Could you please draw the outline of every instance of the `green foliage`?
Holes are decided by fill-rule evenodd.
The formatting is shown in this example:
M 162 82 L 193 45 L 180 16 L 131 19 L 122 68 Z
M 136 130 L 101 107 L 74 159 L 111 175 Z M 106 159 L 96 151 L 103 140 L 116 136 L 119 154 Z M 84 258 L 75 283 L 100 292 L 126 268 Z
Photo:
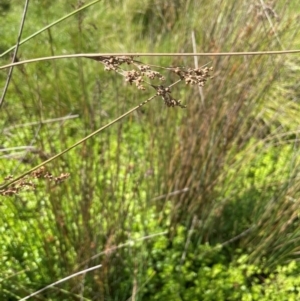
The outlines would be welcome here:
M 300 285 L 300 281 L 298 276 L 299 268 L 298 264 L 294 260 L 285 266 L 279 266 L 270 273 L 259 265 L 249 264 L 249 256 L 236 254 L 233 261 L 229 262 L 224 258 L 222 247 L 205 245 L 189 247 L 189 251 L 184 259 L 182 255 L 185 250 L 182 249 L 185 239 L 184 230 L 181 229 L 172 241 L 172 245 L 168 244 L 167 238 L 161 238 L 154 244 L 151 256 L 152 259 L 151 266 L 148 270 L 148 276 L 156 270 L 156 275 L 152 278 L 151 282 L 143 291 L 143 300 L 204 300 L 208 301 L 213 300 L 275 300 L 298 300 L 300 293 L 299 289 Z
M 0 300 L 17 300 L 49 284 L 90 266 L 102 264 L 101 268 L 82 277 L 71 279 L 37 296 L 42 300 L 159 300 L 299 300 L 299 246 L 300 234 L 299 213 L 298 90 L 296 79 L 299 71 L 297 59 L 288 57 L 246 56 L 238 57 L 199 58 L 199 65 L 210 63 L 216 70 L 215 79 L 203 89 L 204 100 L 199 95 L 199 89 L 172 88 L 172 93 L 188 105 L 186 110 L 168 109 L 157 99 L 99 135 L 87 141 L 46 167 L 54 176 L 68 171 L 72 176 L 59 186 L 44 179 L 36 179 L 37 191 L 24 191 L 13 197 L 0 197 Z M 296 14 L 298 1 L 278 1 L 266 11 L 245 1 L 149 1 L 127 0 L 101 1 L 75 15 L 71 12 L 83 5 L 78 1 L 45 1 L 31 1 L 25 25 L 23 39 L 67 14 L 72 14 L 69 18 L 44 31 L 19 47 L 18 59 L 82 52 L 193 52 L 193 45 L 200 51 L 218 52 L 223 51 L 278 50 L 278 41 L 292 48 L 300 42 L 294 37 L 299 27 Z M 137 91 L 114 72 L 105 72 L 99 62 L 83 59 L 57 60 L 23 65 L 15 68 L 1 114 L 0 161 L 1 181 L 9 174 L 18 175 L 63 150 L 155 93 L 151 87 L 146 91 Z M 1 11 L 0 25 L 1 31 L 0 52 L 4 52 L 15 44 L 23 7 L 19 1 L 12 1 L 8 11 Z M 137 58 L 143 62 L 163 66 L 194 67 L 193 58 L 167 58 Z M 0 82 L 3 87 L 7 73 L 0 71 Z M 1 56 L 1 64 L 8 64 L 12 58 Z M 166 85 L 175 81 L 166 71 Z M 265 12 L 271 13 L 272 27 Z M 196 38 L 196 46 L 192 40 L 192 32 Z M 149 238 L 154 232 L 160 235 Z

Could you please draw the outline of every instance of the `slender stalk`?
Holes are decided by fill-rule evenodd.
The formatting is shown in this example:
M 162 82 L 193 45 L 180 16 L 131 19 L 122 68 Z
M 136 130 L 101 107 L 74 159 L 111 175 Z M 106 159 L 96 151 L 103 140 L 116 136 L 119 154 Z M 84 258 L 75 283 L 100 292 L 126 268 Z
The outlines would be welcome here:
M 220 56 L 242 56 L 265 55 L 272 55 L 293 54 L 300 53 L 300 49 L 293 50 L 269 51 L 245 52 L 231 52 L 209 53 L 88 53 L 76 54 L 62 55 L 38 58 L 21 61 L 1 66 L 0 65 L 0 70 L 6 69 L 12 66 L 22 65 L 25 64 L 43 61 L 70 58 L 90 57 L 107 56 L 127 56 L 160 57 L 167 56 L 171 57 L 180 56 L 185 57 L 190 56 L 194 57 L 196 56 L 200 57 L 201 56 L 206 57 L 213 56 L 211 57 Z
M 16 182 L 24 177 L 29 174 L 47 164 L 61 156 L 77 146 L 81 144 L 97 134 L 119 121 L 128 115 L 135 111 L 149 102 L 153 99 L 158 96 L 156 93 L 155 95 L 149 98 L 135 107 L 131 109 L 122 115 L 112 121 L 104 126 L 95 131 L 79 141 L 74 144 L 68 148 L 57 154 L 45 161 L 19 176 L 12 180 L 0 186 L 0 190 L 5 188 Z
M 18 50 L 19 49 L 20 41 L 22 34 L 25 21 L 29 3 L 29 0 L 26 0 L 23 12 L 23 14 L 22 18 L 18 35 L 17 39 L 17 43 L 15 47 L 15 49 L 12 60 L 12 63 L 14 63 L 16 59 Z M 0 99 L 0 108 L 2 107 L 5 97 L 7 91 L 12 75 L 14 66 L 11 66 L 8 73 L 7 78 L 4 89 L 3 90 L 2 95 Z
M 103 265 L 99 264 L 101 265 L 97 265 L 90 268 L 86 269 L 83 270 L 73 274 L 57 281 L 35 292 L 19 300 L 19 301 L 23 301 L 27 300 L 32 297 L 33 297 L 50 288 L 56 285 L 66 281 L 70 279 L 80 275 L 100 268 Z

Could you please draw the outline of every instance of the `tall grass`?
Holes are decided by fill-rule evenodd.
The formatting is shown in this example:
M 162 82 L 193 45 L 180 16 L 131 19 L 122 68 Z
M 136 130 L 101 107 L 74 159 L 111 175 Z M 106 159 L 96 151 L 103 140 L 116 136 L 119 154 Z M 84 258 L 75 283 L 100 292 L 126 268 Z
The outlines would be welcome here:
M 41 299 L 65 300 L 83 298 L 90 300 L 143 299 L 142 288 L 157 284 L 160 272 L 149 273 L 149 265 L 156 266 L 155 245 L 146 241 L 118 250 L 118 245 L 149 234 L 168 230 L 168 245 L 170 249 L 182 225 L 186 230 L 179 246 L 182 254 L 188 253 L 191 245 L 195 254 L 203 255 L 202 244 L 224 245 L 224 253 L 230 262 L 238 249 L 249 255 L 249 261 L 271 268 L 296 258 L 298 253 L 298 198 L 297 123 L 288 121 L 288 116 L 297 116 L 298 106 L 294 100 L 296 87 L 286 66 L 296 66 L 296 60 L 290 57 L 246 56 L 241 58 L 229 57 L 212 58 L 211 62 L 201 59 L 199 65 L 210 63 L 216 71 L 214 80 L 202 90 L 204 96 L 202 100 L 198 88 L 192 89 L 173 88 L 172 94 L 177 95 L 188 106 L 185 110 L 168 108 L 158 99 L 96 137 L 85 142 L 71 152 L 49 164 L 47 168 L 54 176 L 67 172 L 71 174 L 68 180 L 59 185 L 40 181 L 38 189 L 1 200 L 1 253 L 3 258 L 1 292 L 3 298 L 16 300 L 66 276 L 93 265 L 102 264 L 100 269 L 79 278 L 73 278 L 57 287 L 39 294 Z M 271 50 L 294 47 L 292 37 L 297 35 L 298 25 L 292 11 L 298 3 L 280 1 L 270 10 L 241 1 L 183 1 L 129 1 L 103 1 L 41 33 L 20 47 L 20 59 L 64 53 L 120 51 L 164 51 L 193 52 L 192 32 L 195 33 L 196 49 L 206 52 Z M 142 92 L 124 84 L 123 79 L 114 73 L 104 72 L 101 63 L 86 59 L 53 61 L 16 67 L 4 104 L 1 121 L 3 154 L 1 161 L 1 176 L 20 174 L 63 150 L 149 97 L 154 90 Z M 58 19 L 76 8 L 72 0 L 64 3 L 52 3 L 49 9 L 33 5 L 29 9 L 29 17 L 24 34 L 29 35 L 36 31 L 37 23 L 42 27 Z M 194 60 L 186 58 L 152 58 L 145 63 L 167 66 L 194 66 Z M 6 34 L 1 49 L 14 44 L 13 36 Z M 26 152 L 10 153 L 8 147 L 27 146 Z M 42 121 L 70 115 L 79 117 L 48 123 Z M 18 21 L 13 12 L 18 9 L 17 4 L 6 20 Z M 175 81 L 175 77 L 166 73 L 168 83 Z
M 182 224 L 190 227 L 194 218 L 198 220 L 195 237 L 198 243 L 220 243 L 238 235 L 253 226 L 261 225 L 239 241 L 237 247 L 244 249 L 259 250 L 253 253 L 253 260 L 258 261 L 267 254 L 274 251 L 274 244 L 268 247 L 265 240 L 257 241 L 248 238 L 259 236 L 261 226 L 270 238 L 275 240 L 276 234 L 271 225 L 275 215 L 280 216 L 281 228 L 289 233 L 290 229 L 285 224 L 295 225 L 286 209 L 287 185 L 293 195 L 297 194 L 298 162 L 294 153 L 296 147 L 284 147 L 284 154 L 277 150 L 279 140 L 282 147 L 286 144 L 284 138 L 278 134 L 284 131 L 277 128 L 286 126 L 280 124 L 277 117 L 283 111 L 293 114 L 292 103 L 275 98 L 276 83 L 285 72 L 284 65 L 289 60 L 285 57 L 248 57 L 236 59 L 227 57 L 214 59 L 213 64 L 218 72 L 213 84 L 205 88 L 205 105 L 201 106 L 199 91 L 192 92 L 190 97 L 196 101 L 191 101 L 177 135 L 180 142 L 173 152 L 166 177 L 171 185 L 167 186 L 165 192 L 183 191 L 167 200 L 172 203 L 172 220 L 175 225 Z M 288 25 L 283 22 L 288 5 L 280 7 L 280 22 L 278 24 L 274 14 L 275 29 L 273 23 L 269 24 L 264 11 L 260 11 L 257 7 L 248 6 L 244 3 L 231 3 L 223 2 L 219 9 L 213 10 L 211 19 L 220 20 L 227 26 L 219 26 L 215 23 L 204 22 L 206 28 L 195 32 L 208 52 L 212 52 L 217 46 L 218 51 L 238 51 L 247 50 L 247 44 L 253 51 L 257 50 L 277 48 L 279 43 L 292 47 L 289 38 L 290 32 L 287 26 L 296 32 L 291 21 Z M 268 175 L 247 175 L 244 170 L 251 169 L 253 159 L 264 157 L 268 153 L 272 153 L 274 158 L 267 163 L 272 166 Z M 269 111 L 277 100 L 275 117 L 261 119 L 262 111 Z M 285 259 L 292 255 L 293 249 L 281 246 L 280 250 L 285 253 Z M 280 257 L 273 256 L 268 258 L 271 264 L 280 264 Z M 268 142 L 264 144 L 257 142 L 265 137 L 267 132 Z M 295 236 L 290 241 L 285 239 L 287 245 L 295 243 Z M 294 213 L 297 200 L 295 204 L 288 206 Z M 284 175 L 288 183 L 283 182 L 279 174 Z M 269 95 L 273 96 L 272 102 L 268 102 Z M 240 193 L 238 189 L 242 190 L 243 196 L 239 197 Z M 205 16 L 200 16 L 200 20 L 205 20 Z M 262 183 L 257 183 L 257 178 L 261 179 Z M 279 10 L 275 6 L 274 13 Z M 251 156 L 248 150 L 251 146 Z M 250 203 L 246 206 L 247 198 Z M 282 105 L 285 110 L 281 110 Z

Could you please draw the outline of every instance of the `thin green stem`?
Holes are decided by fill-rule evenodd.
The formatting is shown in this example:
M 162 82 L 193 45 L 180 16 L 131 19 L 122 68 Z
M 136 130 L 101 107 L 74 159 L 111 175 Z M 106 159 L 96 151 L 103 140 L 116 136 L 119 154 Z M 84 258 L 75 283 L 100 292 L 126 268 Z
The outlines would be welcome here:
M 95 131 L 79 141 L 74 144 L 68 148 L 57 154 L 26 172 L 17 177 L 10 181 L 0 186 L 0 190 L 4 189 L 9 186 L 38 169 L 56 159 L 89 139 L 102 131 L 107 128 L 119 121 L 136 110 L 145 105 L 153 99 L 158 96 L 156 93 L 155 95 L 149 98 L 135 107 L 131 109 L 122 115 L 112 121 L 104 126 Z M 173 84 L 171 85 L 173 85 L 177 83 L 177 82 Z

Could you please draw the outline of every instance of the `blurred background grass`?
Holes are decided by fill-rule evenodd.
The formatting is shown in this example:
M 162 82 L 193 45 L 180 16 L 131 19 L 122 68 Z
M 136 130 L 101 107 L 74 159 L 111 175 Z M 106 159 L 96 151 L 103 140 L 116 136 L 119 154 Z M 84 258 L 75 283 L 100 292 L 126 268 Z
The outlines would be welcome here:
M 37 296 L 38 300 L 299 300 L 299 150 L 298 143 L 299 121 L 299 55 L 198 58 L 199 66 L 209 63 L 215 68 L 215 78 L 204 87 L 202 99 L 198 87 L 190 88 L 178 84 L 171 93 L 187 105 L 187 110 L 167 108 L 160 99 L 156 99 L 127 118 L 48 165 L 47 169 L 56 175 L 68 171 L 71 175 L 67 181 L 57 186 L 40 181 L 36 191 L 26 191 L 11 197 L 1 196 L 0 217 L 0 300 L 17 300 L 55 281 L 80 270 L 101 263 L 103 268 L 70 280 Z M 18 56 L 19 60 L 69 53 L 104 52 L 193 52 L 193 33 L 196 51 L 203 52 L 281 50 L 299 48 L 298 1 L 278 1 L 274 2 L 197 0 L 181 1 L 120 0 L 108 1 L 103 0 L 38 35 L 20 47 Z M 140 91 L 124 83 L 124 79 L 112 72 L 104 72 L 102 65 L 95 61 L 84 59 L 67 59 L 19 66 L 15 68 L 1 114 L 0 159 L 1 181 L 9 174 L 18 175 L 67 147 L 149 97 L 154 90 Z M 80 7 L 83 1 L 30 1 L 23 38 Z M 1 54 L 15 44 L 23 7 L 18 0 L 0 2 Z M 145 63 L 163 66 L 195 66 L 194 58 L 138 58 Z M 138 242 L 114 251 L 109 250 L 134 239 L 167 230 L 166 235 Z M 1 65 L 10 63 L 11 53 L 0 57 Z M 0 72 L 1 87 L 6 81 L 6 70 Z M 167 84 L 176 80 L 166 72 Z M 44 123 L 55 118 L 62 120 Z

